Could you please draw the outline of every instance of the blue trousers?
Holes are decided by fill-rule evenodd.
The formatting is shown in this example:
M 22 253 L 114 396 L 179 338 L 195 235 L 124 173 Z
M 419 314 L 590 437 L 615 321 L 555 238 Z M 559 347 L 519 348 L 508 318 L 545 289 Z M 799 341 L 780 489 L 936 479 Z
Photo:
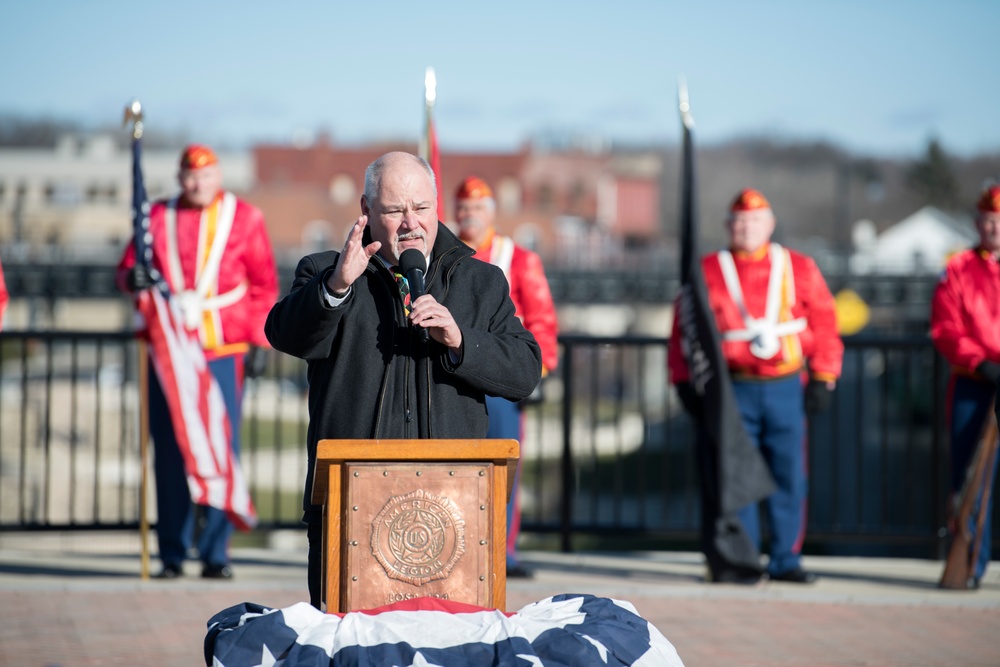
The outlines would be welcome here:
M 779 574 L 800 568 L 801 550 L 805 532 L 806 504 L 808 486 L 806 462 L 805 420 L 803 408 L 803 389 L 800 377 L 796 375 L 779 380 L 759 381 L 734 380 L 733 388 L 744 426 L 751 440 L 760 450 L 774 478 L 777 490 L 763 502 L 770 526 L 770 559 L 768 565 L 768 574 Z M 741 510 L 738 515 L 754 544 L 760 544 L 760 512 L 756 503 Z
M 950 394 L 950 439 L 951 489 L 957 494 L 962 488 L 967 469 L 975 453 L 979 438 L 995 393 L 993 386 L 967 377 L 953 376 Z M 982 538 L 974 575 L 978 579 L 983 577 L 991 556 L 992 493 L 990 501 L 987 505 Z M 981 509 L 981 494 L 975 501 L 969 521 L 969 528 L 976 542 L 978 516 Z M 996 475 L 998 457 L 994 457 L 992 468 L 987 470 L 987 488 L 991 488 Z
M 181 567 L 193 542 L 196 514 L 187 482 L 183 458 L 177 443 L 165 396 L 151 365 L 149 371 L 149 426 L 154 445 L 154 471 L 157 494 L 157 531 L 159 556 L 163 565 Z M 208 566 L 223 566 L 229 563 L 228 545 L 234 527 L 222 510 L 202 506 L 204 522 L 198 537 L 197 550 L 201 561 Z M 209 368 L 218 382 L 223 394 L 232 430 L 232 447 L 238 458 L 240 449 L 240 425 L 242 390 L 241 381 L 242 367 L 237 368 L 237 357 L 226 357 L 208 362 Z
M 521 440 L 521 411 L 516 403 L 497 397 L 487 396 L 486 401 L 489 418 L 487 438 L 507 439 Z M 507 546 L 506 559 L 508 567 L 516 567 L 518 563 L 516 544 L 520 531 L 520 513 L 519 486 L 521 467 L 521 459 L 519 459 L 512 489 L 510 501 L 507 506 Z

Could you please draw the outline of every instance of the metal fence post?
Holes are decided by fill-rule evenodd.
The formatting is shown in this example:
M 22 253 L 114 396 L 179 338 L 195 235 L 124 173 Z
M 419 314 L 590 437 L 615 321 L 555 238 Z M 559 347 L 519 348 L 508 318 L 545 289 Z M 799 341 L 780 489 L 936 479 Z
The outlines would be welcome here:
M 574 351 L 574 344 L 567 340 L 564 344 L 563 375 L 562 420 L 563 444 L 561 462 L 561 473 L 562 495 L 560 522 L 560 547 L 562 552 L 569 553 L 572 547 L 572 528 L 573 472 L 572 449 L 572 408 L 574 397 L 574 375 L 573 371 Z

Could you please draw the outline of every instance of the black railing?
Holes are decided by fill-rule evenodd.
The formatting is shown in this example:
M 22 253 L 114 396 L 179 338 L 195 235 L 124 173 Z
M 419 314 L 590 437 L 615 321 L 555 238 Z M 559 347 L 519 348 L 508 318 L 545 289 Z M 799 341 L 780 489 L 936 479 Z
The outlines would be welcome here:
M 663 304 L 664 295 L 676 294 L 680 285 L 676 262 L 672 260 L 662 262 L 634 259 L 620 266 L 605 266 L 598 268 L 577 268 L 546 264 L 546 272 L 555 301 L 559 304 L 629 303 L 638 304 Z M 27 259 L 15 257 L 3 261 L 6 283 L 11 294 L 19 298 L 51 302 L 66 299 L 81 298 L 121 300 L 125 298 L 115 286 L 114 281 L 118 253 L 113 253 L 109 263 L 82 263 L 69 257 L 64 260 L 57 255 Z M 832 268 L 823 272 L 834 293 L 844 288 L 851 288 L 869 305 L 875 307 L 912 308 L 925 317 L 937 276 L 933 271 L 915 276 L 909 272 L 886 274 L 879 273 L 863 274 L 843 273 Z M 295 263 L 280 262 L 278 274 L 282 279 L 281 293 L 287 292 L 294 274 Z
M 137 401 L 135 387 L 126 379 L 135 375 L 129 363 L 134 337 L 129 333 L 3 332 L 0 336 L 0 529 L 36 527 L 82 528 L 129 527 L 137 525 L 138 515 Z
M 667 381 L 665 337 L 601 337 L 562 335 L 560 367 L 544 383 L 544 400 L 525 408 L 523 443 L 523 532 L 554 537 L 565 551 L 588 545 L 696 545 L 699 508 L 691 426 Z M 139 402 L 135 378 L 136 346 L 131 333 L 28 332 L 0 331 L 0 530 L 132 529 L 139 527 Z M 947 438 L 944 420 L 947 368 L 925 337 L 855 337 L 846 339 L 845 370 L 830 410 L 812 420 L 809 431 L 810 483 L 808 549 L 815 552 L 940 557 L 947 496 Z M 307 419 L 304 362 L 271 352 L 265 377 L 248 382 L 244 400 L 243 465 L 264 529 L 300 527 Z

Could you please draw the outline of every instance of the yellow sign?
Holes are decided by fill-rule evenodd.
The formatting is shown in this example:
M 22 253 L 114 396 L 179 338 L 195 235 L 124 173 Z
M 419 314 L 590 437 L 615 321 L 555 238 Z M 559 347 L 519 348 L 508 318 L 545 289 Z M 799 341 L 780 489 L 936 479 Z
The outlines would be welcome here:
M 870 310 L 864 300 L 853 290 L 846 288 L 835 294 L 835 307 L 839 334 L 843 336 L 849 336 L 861 331 L 870 321 Z

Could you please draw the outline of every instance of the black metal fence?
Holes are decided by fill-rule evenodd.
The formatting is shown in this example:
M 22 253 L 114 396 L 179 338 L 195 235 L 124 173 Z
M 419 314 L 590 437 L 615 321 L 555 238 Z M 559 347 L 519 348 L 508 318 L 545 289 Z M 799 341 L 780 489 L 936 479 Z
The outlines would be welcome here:
M 692 428 L 667 382 L 665 337 L 600 337 L 563 335 L 560 368 L 545 380 L 542 402 L 525 407 L 522 481 L 523 532 L 553 538 L 567 551 L 587 544 L 657 546 L 695 543 L 699 511 Z M 131 333 L 0 331 L 0 530 L 134 529 L 139 526 L 139 404 L 135 369 L 137 349 Z M 811 480 L 807 548 L 810 552 L 938 557 L 942 551 L 947 495 L 947 438 L 944 420 L 947 368 L 925 337 L 848 337 L 844 372 L 830 410 L 811 421 L 809 449 Z M 248 382 L 244 399 L 242 464 L 264 529 L 298 528 L 305 471 L 306 390 L 304 362 L 273 352 L 265 376 Z
M 664 295 L 675 295 L 681 285 L 676 260 L 655 260 L 637 251 L 636 256 L 615 266 L 605 266 L 600 269 L 563 266 L 546 262 L 546 273 L 556 304 L 602 303 L 663 304 Z M 75 298 L 108 299 L 120 300 L 124 298 L 115 286 L 114 278 L 120 250 L 114 249 L 104 261 L 84 263 L 72 256 L 63 257 L 57 252 L 29 258 L 12 256 L 3 260 L 6 282 L 10 293 L 21 299 L 31 299 L 46 303 Z M 833 293 L 845 288 L 853 289 L 869 306 L 911 307 L 925 318 L 938 274 L 933 271 L 915 275 L 911 272 L 859 274 L 844 271 L 839 262 L 821 267 Z M 289 262 L 279 260 L 279 275 L 283 281 L 281 293 L 288 292 L 298 255 Z

